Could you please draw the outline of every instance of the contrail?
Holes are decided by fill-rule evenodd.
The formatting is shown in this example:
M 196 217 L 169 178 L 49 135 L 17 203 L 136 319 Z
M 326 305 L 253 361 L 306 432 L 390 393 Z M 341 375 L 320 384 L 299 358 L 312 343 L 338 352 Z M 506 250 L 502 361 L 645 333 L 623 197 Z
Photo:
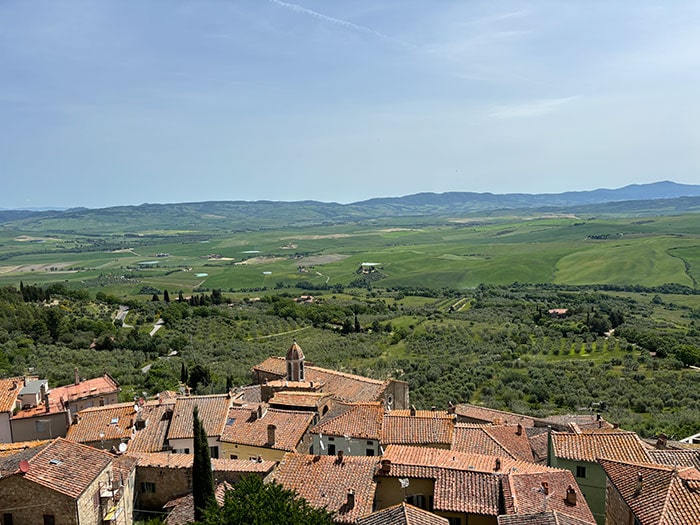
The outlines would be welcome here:
M 289 3 L 278 0 L 268 0 L 271 2 L 279 6 L 293 11 L 297 13 L 308 15 L 323 21 L 338 25 L 354 31 L 373 35 L 383 39 L 389 40 L 393 42 L 397 42 L 403 45 L 407 45 L 407 44 L 388 35 L 364 26 L 358 25 L 348 21 L 332 17 L 299 5 Z

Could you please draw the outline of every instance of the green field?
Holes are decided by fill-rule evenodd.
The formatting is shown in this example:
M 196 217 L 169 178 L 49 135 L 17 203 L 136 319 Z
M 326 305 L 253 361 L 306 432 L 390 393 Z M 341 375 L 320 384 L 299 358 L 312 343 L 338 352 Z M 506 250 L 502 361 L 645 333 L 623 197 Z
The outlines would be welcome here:
M 363 262 L 378 262 L 376 286 L 466 290 L 482 284 L 549 283 L 564 285 L 591 285 L 602 284 L 659 286 L 670 282 L 696 289 L 700 280 L 700 223 L 697 213 L 679 216 L 632 219 L 516 217 L 462 221 L 435 218 L 432 225 L 409 226 L 403 218 L 401 227 L 365 222 L 326 226 L 292 227 L 243 231 L 216 229 L 153 229 L 119 231 L 116 222 L 100 235 L 16 230 L 6 225 L 0 229 L 0 284 L 33 283 L 62 281 L 76 287 L 98 287 L 118 296 L 136 296 L 144 286 L 186 293 L 217 288 L 229 291 L 268 290 L 281 287 L 346 286 L 362 276 L 357 272 Z

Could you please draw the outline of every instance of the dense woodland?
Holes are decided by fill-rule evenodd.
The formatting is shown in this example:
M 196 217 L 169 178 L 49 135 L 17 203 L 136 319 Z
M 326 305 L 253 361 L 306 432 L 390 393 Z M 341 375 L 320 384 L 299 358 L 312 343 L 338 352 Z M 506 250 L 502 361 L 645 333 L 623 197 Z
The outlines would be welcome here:
M 482 286 L 465 294 L 447 290 L 427 294 L 426 290 L 349 288 L 340 293 L 316 294 L 314 303 L 298 303 L 291 293 L 236 299 L 218 291 L 186 297 L 179 293 L 155 293 L 142 300 L 131 300 L 125 322 L 114 321 L 121 301 L 100 291 L 95 295 L 58 284 L 43 287 L 19 285 L 0 289 L 0 376 L 31 373 L 48 378 L 54 387 L 71 381 L 75 365 L 83 378 L 109 372 L 122 384 L 124 400 L 189 384 L 198 393 L 218 392 L 250 382 L 250 368 L 270 355 L 283 355 L 294 338 L 303 346 L 308 361 L 323 366 L 378 378 L 393 377 L 409 382 L 412 402 L 419 407 L 446 407 L 448 403 L 469 402 L 535 415 L 601 412 L 609 420 L 649 437 L 661 431 L 680 438 L 697 432 L 700 427 L 700 371 L 689 367 L 700 365 L 700 312 L 670 303 L 661 289 L 625 295 L 591 289 L 520 285 Z M 154 336 L 148 335 L 159 318 L 166 324 Z M 565 316 L 550 315 L 549 309 L 567 309 Z

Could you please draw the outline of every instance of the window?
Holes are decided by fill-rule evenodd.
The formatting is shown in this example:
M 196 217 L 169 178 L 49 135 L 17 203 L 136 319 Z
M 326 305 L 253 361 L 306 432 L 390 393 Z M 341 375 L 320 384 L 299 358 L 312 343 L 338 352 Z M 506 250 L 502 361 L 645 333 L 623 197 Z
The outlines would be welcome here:
M 13 525 L 13 517 L 12 513 L 4 513 L 3 516 L 3 525 Z
M 328 447 L 328 455 L 335 455 L 336 453 L 336 451 L 335 444 L 329 444 Z
M 449 525 L 462 525 L 462 519 L 459 517 L 448 517 L 447 519 L 449 523 Z
M 366 451 L 366 456 L 370 457 L 375 455 L 375 453 L 374 449 L 370 448 L 367 448 Z
M 40 434 L 46 432 L 48 425 L 47 426 L 48 420 L 38 420 L 36 421 L 35 422 L 35 431 Z
M 234 454 L 231 454 L 229 459 L 236 460 L 238 459 L 238 455 Z
M 584 466 L 576 466 L 576 477 L 581 478 L 586 478 L 586 467 Z
M 141 482 L 141 492 L 146 493 L 155 493 L 156 491 L 156 487 L 155 483 L 149 482 Z
M 410 495 L 406 497 L 406 503 L 426 510 L 426 504 L 425 497 L 421 494 L 413 494 L 415 495 Z
M 55 525 L 55 519 L 54 515 L 45 515 L 47 514 L 43 515 L 43 524 L 46 525 Z
M 218 459 L 219 457 L 219 447 L 217 446 L 213 447 L 210 447 L 210 458 L 213 459 Z

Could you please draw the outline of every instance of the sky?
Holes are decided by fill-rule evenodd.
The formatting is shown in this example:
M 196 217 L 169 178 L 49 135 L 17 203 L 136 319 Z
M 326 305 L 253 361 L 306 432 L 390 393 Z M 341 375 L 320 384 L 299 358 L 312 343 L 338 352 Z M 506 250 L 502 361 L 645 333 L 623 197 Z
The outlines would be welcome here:
M 348 202 L 425 192 L 557 193 L 667 180 L 700 185 L 700 1 L 593 0 L 89 0 L 0 0 L 0 208 L 87 207 L 215 200 L 251 200 Z

